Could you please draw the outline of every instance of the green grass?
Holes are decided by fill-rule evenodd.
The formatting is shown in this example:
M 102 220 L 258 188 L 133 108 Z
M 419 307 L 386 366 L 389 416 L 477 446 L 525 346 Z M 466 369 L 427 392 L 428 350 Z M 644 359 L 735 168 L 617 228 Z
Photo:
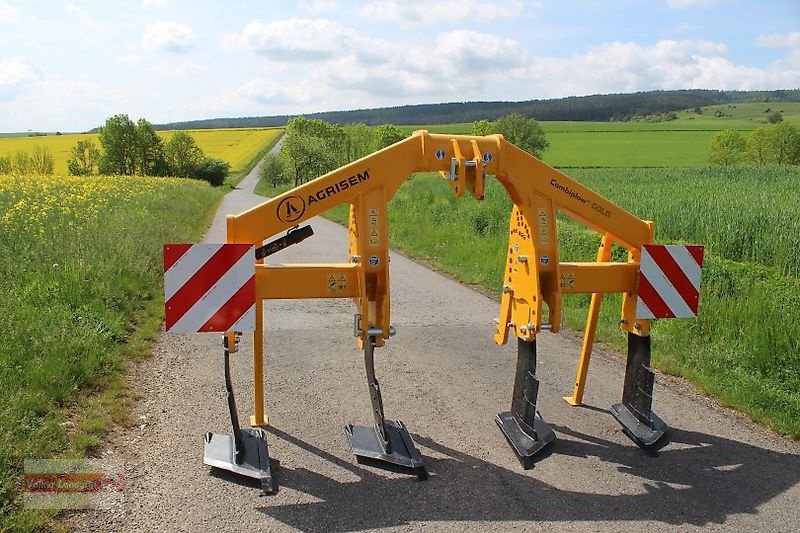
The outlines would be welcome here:
M 689 167 L 704 166 L 708 164 L 711 138 L 721 130 L 734 129 L 741 131 L 746 138 L 753 129 L 766 125 L 766 109 L 782 111 L 787 122 L 800 126 L 800 103 L 788 102 L 767 102 L 703 107 L 703 113 L 699 115 L 690 110 L 679 112 L 676 120 L 652 123 L 643 121 L 613 122 L 540 121 L 551 147 L 543 153 L 543 160 L 552 166 L 564 168 L 597 167 Z M 401 126 L 403 130 L 409 133 L 419 129 L 426 129 L 432 133 L 471 134 L 472 123 L 456 123 L 447 125 L 411 126 Z M 718 118 L 713 115 L 718 111 L 725 115 Z
M 45 178 L 0 176 L 0 246 L 5 251 L 0 259 L 0 327 L 4 331 L 3 349 L 0 353 L 0 473 L 0 530 L 32 529 L 43 525 L 53 513 L 22 510 L 20 500 L 21 467 L 25 458 L 77 457 L 93 450 L 109 423 L 126 421 L 123 372 L 127 357 L 148 353 L 149 340 L 156 334 L 163 314 L 162 269 L 162 245 L 167 242 L 195 242 L 206 226 L 223 192 L 192 180 L 131 177 Z M 74 425 L 68 435 L 66 421 Z
M 695 320 L 661 320 L 653 325 L 653 362 L 662 371 L 692 379 L 698 387 L 779 432 L 797 439 L 800 435 L 800 325 L 793 317 L 800 304 L 800 251 L 797 246 L 800 218 L 796 214 L 796 197 L 789 194 L 800 180 L 800 168 L 738 168 L 608 169 L 574 169 L 569 174 L 640 217 L 656 221 L 657 242 L 695 242 L 707 246 L 699 318 Z M 498 293 L 501 287 L 511 203 L 501 186 L 490 178 L 485 201 L 454 198 L 445 182 L 433 174 L 419 174 L 400 189 L 388 208 L 391 247 L 422 259 L 466 282 Z M 600 236 L 561 215 L 558 221 L 561 261 L 594 259 Z M 621 350 L 626 339 L 617 327 L 621 297 L 612 295 L 605 299 L 598 337 Z M 567 326 L 580 331 L 584 326 L 590 297 L 586 295 L 565 296 L 565 318 Z M 325 214 L 340 223 L 346 223 L 347 205 Z M 614 259 L 624 260 L 624 252 L 618 249 Z

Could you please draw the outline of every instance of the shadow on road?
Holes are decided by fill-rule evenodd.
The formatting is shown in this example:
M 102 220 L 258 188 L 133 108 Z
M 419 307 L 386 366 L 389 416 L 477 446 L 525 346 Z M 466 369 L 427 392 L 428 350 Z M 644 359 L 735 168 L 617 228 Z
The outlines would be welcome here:
M 618 488 L 611 486 L 600 487 L 601 494 L 560 489 L 536 479 L 535 471 L 509 470 L 443 446 L 426 437 L 415 435 L 414 439 L 422 449 L 432 479 L 420 483 L 413 478 L 388 478 L 334 456 L 275 428 L 268 429 L 275 436 L 359 475 L 360 482 L 343 483 L 303 468 L 280 468 L 278 483 L 320 499 L 313 503 L 265 506 L 258 510 L 271 517 L 301 530 L 351 531 L 359 529 L 398 526 L 424 521 L 514 521 L 518 520 L 557 521 L 650 520 L 675 525 L 688 524 L 696 526 L 723 522 L 734 513 L 757 513 L 757 507 L 793 486 L 800 477 L 800 458 L 723 438 L 671 428 L 669 443 L 654 458 L 631 446 L 623 446 L 564 427 L 554 426 L 561 438 L 554 443 L 552 454 L 596 458 L 615 465 L 620 474 L 640 478 L 642 490 L 635 494 L 612 494 Z

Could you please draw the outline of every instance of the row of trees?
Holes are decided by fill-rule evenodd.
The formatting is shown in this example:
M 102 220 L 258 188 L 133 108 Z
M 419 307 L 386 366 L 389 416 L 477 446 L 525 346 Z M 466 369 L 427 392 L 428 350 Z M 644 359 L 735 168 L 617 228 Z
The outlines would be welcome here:
M 67 164 L 69 173 L 75 175 L 109 174 L 188 177 L 208 181 L 214 186 L 222 184 L 230 169 L 229 164 L 222 160 L 206 157 L 191 135 L 184 131 L 177 131 L 165 142 L 156 132 L 152 124 L 143 118 L 134 123 L 127 115 L 120 114 L 108 118 L 99 131 L 100 149 L 89 139 L 81 140 L 73 147 Z
M 386 124 L 373 128 L 361 123 L 342 126 L 330 124 L 319 119 L 296 117 L 288 122 L 280 155 L 268 155 L 262 164 L 259 175 L 274 186 L 285 183 L 292 183 L 297 186 L 332 170 L 406 138 L 406 133 L 394 125 Z
M 761 102 L 800 101 L 800 90 L 755 91 L 678 90 L 674 91 L 652 91 L 627 94 L 617 94 L 582 96 L 545 100 L 533 100 L 518 102 L 464 102 L 433 104 L 409 105 L 385 108 L 315 113 L 307 116 L 331 123 L 344 124 L 363 122 L 368 125 L 387 123 L 410 125 L 419 124 L 446 124 L 470 122 L 484 118 L 493 120 L 512 113 L 536 117 L 540 120 L 574 120 L 587 121 L 632 120 L 638 117 L 721 104 L 734 104 L 744 102 Z M 170 129 L 204 128 L 259 127 L 285 126 L 291 116 L 277 116 L 224 118 L 168 124 L 163 127 Z
M 55 160 L 50 148 L 36 144 L 33 148 L 31 153 L 23 151 L 18 151 L 14 155 L 0 156 L 0 174 L 9 174 L 13 172 L 19 174 L 53 175 L 55 168 Z
M 757 128 L 745 139 L 738 130 L 725 130 L 715 135 L 711 140 L 710 155 L 710 163 L 716 165 L 729 165 L 742 164 L 765 165 L 775 164 L 782 165 L 793 165 L 800 164 L 800 131 L 794 126 L 786 122 L 780 122 L 774 125 Z
M 296 117 L 288 122 L 283 145 L 279 155 L 268 155 L 260 167 L 260 176 L 274 187 L 284 183 L 290 183 L 297 186 L 337 168 L 404 139 L 408 135 L 395 125 L 388 124 L 372 127 L 359 123 L 342 126 L 331 124 L 321 120 Z M 549 146 L 543 130 L 536 121 L 518 114 L 511 114 L 495 121 L 481 120 L 473 123 L 473 135 L 483 135 L 501 133 L 512 143 L 538 157 Z

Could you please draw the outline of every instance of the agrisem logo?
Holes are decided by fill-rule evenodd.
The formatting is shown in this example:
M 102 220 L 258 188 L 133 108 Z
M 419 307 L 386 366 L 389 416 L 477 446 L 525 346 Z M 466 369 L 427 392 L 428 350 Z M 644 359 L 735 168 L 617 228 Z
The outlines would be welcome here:
M 277 211 L 277 215 L 280 220 L 287 223 L 296 221 L 301 218 L 306 208 L 304 200 L 298 196 L 292 195 L 285 198 L 278 204 Z

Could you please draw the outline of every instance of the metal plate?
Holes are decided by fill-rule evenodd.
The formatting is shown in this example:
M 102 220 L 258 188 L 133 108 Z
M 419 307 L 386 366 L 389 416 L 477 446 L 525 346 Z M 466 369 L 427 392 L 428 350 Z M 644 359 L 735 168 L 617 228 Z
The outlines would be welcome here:
M 229 434 L 206 433 L 204 439 L 204 452 L 203 463 L 214 468 L 230 471 L 240 475 L 260 480 L 262 489 L 265 494 L 270 494 L 276 491 L 272 476 L 266 438 L 266 434 L 261 429 L 242 429 L 241 434 L 244 446 L 244 452 L 241 463 L 235 462 L 235 446 L 233 436 Z
M 503 412 L 496 416 L 495 421 L 516 453 L 524 469 L 529 469 L 533 467 L 535 462 L 533 456 L 555 440 L 555 435 L 553 431 L 542 419 L 537 413 L 534 419 L 534 425 L 535 435 L 530 435 L 522 429 L 518 420 L 511 412 Z
M 399 466 L 405 469 L 412 470 L 419 480 L 425 480 L 428 476 L 423 460 L 412 439 L 405 425 L 399 421 L 386 421 L 385 425 L 388 438 L 391 444 L 391 449 L 388 453 L 383 447 L 374 427 L 356 426 L 349 424 L 344 428 L 354 455 L 371 459 L 375 461 Z

